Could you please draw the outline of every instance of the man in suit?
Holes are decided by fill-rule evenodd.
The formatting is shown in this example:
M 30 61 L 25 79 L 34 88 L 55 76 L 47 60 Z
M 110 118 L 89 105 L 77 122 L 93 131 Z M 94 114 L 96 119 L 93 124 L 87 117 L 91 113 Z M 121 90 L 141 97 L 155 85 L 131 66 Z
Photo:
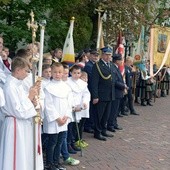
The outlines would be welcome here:
M 91 90 L 93 104 L 96 109 L 95 116 L 95 117 L 94 138 L 105 141 L 108 140 L 104 137 L 113 137 L 113 135 L 106 132 L 107 128 L 106 124 L 110 113 L 112 100 L 116 99 L 115 98 L 115 91 L 114 87 L 115 81 L 115 71 L 113 65 L 110 61 L 112 53 L 112 49 L 108 47 L 101 48 L 102 52 L 102 53 L 101 57 L 99 61 L 95 63 L 92 69 L 92 77 L 91 82 L 92 92 Z
M 118 67 L 122 64 L 122 59 L 121 54 L 114 54 L 113 57 L 113 62 L 114 70 L 116 70 L 115 85 L 115 100 L 112 101 L 112 105 L 111 110 L 107 124 L 107 129 L 112 132 L 115 132 L 115 128 L 117 130 L 122 130 L 122 127 L 119 126 L 117 122 L 118 112 L 119 112 L 120 100 L 123 98 L 125 89 L 128 89 L 127 85 L 125 84 L 121 73 Z
M 84 70 L 88 75 L 88 88 L 90 92 L 91 94 L 92 92 L 92 83 L 91 85 L 92 79 L 92 68 L 95 63 L 99 60 L 99 52 L 98 54 L 97 50 L 93 49 L 94 50 L 90 50 L 90 53 L 89 60 L 85 65 Z M 91 97 L 90 105 L 90 109 L 89 111 L 90 117 L 87 119 L 86 120 L 84 128 L 84 131 L 88 133 L 92 133 L 94 132 L 93 127 L 94 129 L 94 115 L 96 111 L 95 112 L 95 107 L 94 107 L 92 102 L 92 98 Z

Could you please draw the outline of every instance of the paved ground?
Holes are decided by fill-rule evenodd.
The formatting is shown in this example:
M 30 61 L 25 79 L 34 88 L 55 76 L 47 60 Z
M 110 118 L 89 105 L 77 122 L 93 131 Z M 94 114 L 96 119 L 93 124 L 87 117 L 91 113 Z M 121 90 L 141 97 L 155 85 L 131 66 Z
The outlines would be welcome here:
M 114 133 L 114 137 L 109 139 L 105 142 L 99 141 L 93 138 L 91 134 L 84 133 L 84 137 L 89 144 L 89 147 L 83 151 L 85 156 L 81 157 L 79 152 L 77 155 L 71 155 L 75 158 L 79 159 L 81 162 L 79 166 L 73 167 L 67 166 L 67 170 L 84 170 L 82 169 L 91 170 L 170 170 L 170 96 L 166 97 L 157 99 L 153 106 L 146 106 L 148 107 L 140 106 L 136 106 L 136 110 L 140 113 L 140 116 L 136 116 L 132 115 L 121 118 L 118 119 L 119 123 L 124 129 L 124 130 Z

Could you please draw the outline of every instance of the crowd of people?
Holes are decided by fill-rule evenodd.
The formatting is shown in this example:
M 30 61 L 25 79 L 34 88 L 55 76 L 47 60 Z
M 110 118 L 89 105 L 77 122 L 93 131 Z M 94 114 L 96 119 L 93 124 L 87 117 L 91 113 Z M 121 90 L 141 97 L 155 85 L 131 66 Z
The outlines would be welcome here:
M 93 137 L 98 140 L 105 141 L 109 138 L 113 137 L 115 132 L 124 128 L 119 124 L 118 117 L 128 116 L 129 114 L 134 115 L 139 115 L 135 109 L 134 102 L 139 103 L 143 106 L 152 106 L 156 97 L 164 97 L 169 94 L 169 72 L 165 66 L 156 77 L 150 77 L 148 72 L 143 72 L 136 68 L 133 62 L 133 57 L 127 56 L 124 61 L 122 54 L 115 54 L 109 46 L 105 47 L 101 49 L 101 54 L 95 49 L 86 49 L 82 51 L 77 55 L 75 64 L 71 66 L 67 63 L 62 61 L 62 49 L 58 48 L 51 52 L 43 54 L 42 78 L 37 79 L 35 59 L 39 54 L 39 43 L 31 44 L 27 45 L 24 49 L 19 49 L 12 60 L 9 56 L 9 49 L 3 46 L 3 37 L 0 37 L 0 170 L 31 170 L 35 169 L 40 170 L 44 169 L 51 170 L 63 170 L 67 169 L 60 162 L 62 157 L 64 164 L 76 166 L 81 162 L 71 156 L 69 156 L 82 151 L 82 149 L 88 147 L 88 143 L 83 136 L 84 132 L 93 134 Z M 38 117 L 38 111 L 43 121 L 42 126 L 40 121 L 35 127 L 34 119 Z M 35 142 L 37 147 L 36 155 L 34 148 Z M 32 130 L 37 127 L 37 131 Z M 36 157 L 36 166 L 34 161 Z M 36 138 L 34 134 L 37 134 Z

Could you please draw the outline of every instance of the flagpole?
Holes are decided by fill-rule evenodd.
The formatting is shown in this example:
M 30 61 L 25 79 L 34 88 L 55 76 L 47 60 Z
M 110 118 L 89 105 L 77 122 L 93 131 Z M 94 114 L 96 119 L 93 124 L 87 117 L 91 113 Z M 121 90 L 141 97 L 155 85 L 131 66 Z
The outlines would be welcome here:
M 34 19 L 34 14 L 32 10 L 31 9 L 30 17 L 31 15 L 31 20 L 28 20 L 27 24 L 28 28 L 32 30 L 32 48 L 34 48 L 34 45 L 36 37 L 36 32 L 38 28 L 37 22 Z M 37 119 L 37 115 L 39 115 L 38 112 L 37 114 L 34 118 L 33 127 L 33 164 L 34 170 L 36 170 L 36 123 L 35 123 Z M 34 86 L 36 79 L 35 81 L 36 77 L 36 69 L 37 71 L 36 65 L 38 61 L 37 57 L 35 55 L 34 57 L 33 49 L 32 52 L 32 69 L 33 77 L 32 75 L 33 84 Z
M 43 55 L 44 41 L 44 33 L 46 24 L 46 20 L 43 20 L 39 23 L 41 31 L 39 32 L 41 32 L 40 35 L 40 51 L 39 60 L 38 73 L 38 77 L 41 77 L 42 75 L 42 69 L 43 59 Z
M 102 30 L 102 26 L 101 13 L 105 11 L 101 9 L 103 8 L 100 6 L 96 9 L 94 10 L 98 12 L 98 31 L 97 42 L 96 47 L 98 51 L 100 47 L 101 34 Z

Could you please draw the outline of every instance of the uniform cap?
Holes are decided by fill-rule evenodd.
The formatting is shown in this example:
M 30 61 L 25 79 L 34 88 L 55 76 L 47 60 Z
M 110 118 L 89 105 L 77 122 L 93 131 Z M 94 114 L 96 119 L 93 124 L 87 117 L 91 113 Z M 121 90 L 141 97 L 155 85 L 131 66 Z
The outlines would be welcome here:
M 102 53 L 108 54 L 112 54 L 113 51 L 112 50 L 110 47 L 106 46 L 106 47 L 101 48 Z
M 114 54 L 112 57 L 114 61 L 118 60 L 122 60 L 122 58 L 121 54 Z

